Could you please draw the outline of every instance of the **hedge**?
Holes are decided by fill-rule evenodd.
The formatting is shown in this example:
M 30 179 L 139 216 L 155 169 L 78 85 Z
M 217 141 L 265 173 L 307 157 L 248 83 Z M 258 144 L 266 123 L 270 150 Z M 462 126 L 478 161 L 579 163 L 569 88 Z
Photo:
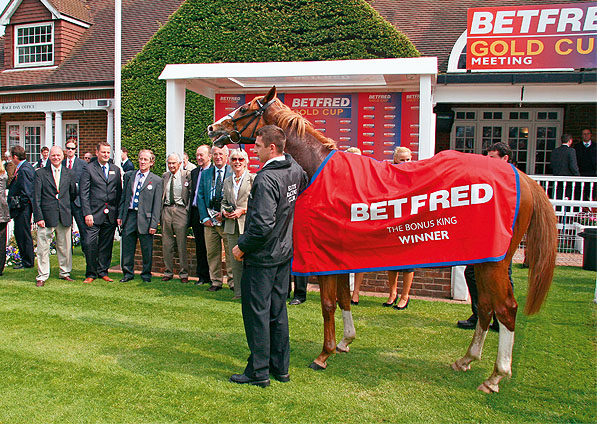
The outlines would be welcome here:
M 365 0 L 258 0 L 248 1 L 226 0 L 187 0 L 179 8 L 136 56 L 122 70 L 122 144 L 127 147 L 134 161 L 140 148 L 151 148 L 156 155 L 155 173 L 165 171 L 165 141 L 166 137 L 165 112 L 165 82 L 157 79 L 167 63 L 181 63 L 296 61 L 415 57 L 420 55 L 407 38 L 386 21 Z M 209 142 L 204 130 L 213 120 L 213 101 L 187 90 L 185 125 L 185 150 L 193 160 L 197 146 Z

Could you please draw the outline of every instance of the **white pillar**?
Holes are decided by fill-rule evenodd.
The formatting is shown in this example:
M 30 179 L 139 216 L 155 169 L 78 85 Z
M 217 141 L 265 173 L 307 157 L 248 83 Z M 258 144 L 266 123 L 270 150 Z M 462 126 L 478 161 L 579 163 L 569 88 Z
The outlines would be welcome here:
M 64 144 L 62 126 L 62 113 L 61 111 L 57 111 L 56 113 L 55 111 L 55 132 L 54 145 L 64 148 Z
M 114 142 L 114 109 L 107 109 L 107 129 L 106 140 L 110 145 L 112 149 L 113 153 L 114 160 L 116 160 L 117 156 L 120 161 L 120 150 L 117 151 Z
M 168 80 L 166 88 L 166 155 L 175 152 L 183 156 L 184 146 L 185 101 L 186 91 L 186 82 L 182 81 L 176 81 Z
M 455 300 L 461 300 L 466 301 L 469 297 L 468 288 L 464 275 L 465 266 L 454 266 L 451 273 L 452 297 Z
M 419 114 L 419 159 L 424 159 L 432 157 L 435 151 L 435 114 L 433 113 L 432 82 L 432 75 L 420 75 L 420 91 Z
M 122 27 L 121 17 L 122 17 L 122 0 L 115 0 L 115 58 L 114 62 L 115 66 L 114 71 L 114 110 L 115 116 L 113 117 L 114 125 L 114 130 L 115 136 L 113 146 L 113 155 L 114 161 L 117 166 L 121 166 L 121 77 L 122 55 L 121 51 Z
M 51 112 L 45 112 L 45 135 L 44 146 L 50 148 L 53 146 L 53 130 L 52 123 L 53 125 L 52 113 L 54 112 L 49 111 Z

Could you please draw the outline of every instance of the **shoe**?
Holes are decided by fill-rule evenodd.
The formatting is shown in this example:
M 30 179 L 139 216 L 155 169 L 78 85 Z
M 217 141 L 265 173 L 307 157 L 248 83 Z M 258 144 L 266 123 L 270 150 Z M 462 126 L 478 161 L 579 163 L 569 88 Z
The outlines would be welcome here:
M 126 276 L 124 277 L 118 281 L 122 282 L 127 282 L 133 280 L 133 277 L 129 276 Z
M 306 301 L 301 300 L 297 298 L 292 299 L 289 303 L 289 305 L 299 305 L 305 302 Z
M 41 280 L 36 280 L 36 287 L 41 287 L 45 285 L 45 282 Z
M 290 377 L 288 373 L 284 374 L 278 374 L 270 373 L 270 376 L 274 378 L 276 380 L 280 382 L 285 383 L 290 381 Z
M 165 281 L 164 282 L 172 280 L 173 277 L 171 276 L 163 276 L 161 279 L 161 281 Z
M 19 269 L 23 269 L 24 267 L 22 263 L 20 264 L 16 264 L 18 265 L 13 266 L 13 269 L 17 270 Z
M 359 303 L 359 301 L 354 301 L 352 300 L 350 301 L 351 305 L 358 305 Z
M 214 285 L 210 286 L 207 290 L 209 292 L 215 292 L 220 290 L 223 288 L 220 286 L 212 286 Z
M 94 280 L 94 278 L 89 277 L 87 278 L 84 280 L 83 279 L 83 283 L 87 284 L 91 284 Z
M 181 283 L 185 283 L 184 284 L 188 283 L 188 281 L 189 281 L 187 277 L 184 277 L 180 279 Z
M 151 282 L 151 278 L 142 278 L 142 281 L 146 283 L 150 283 Z
M 233 374 L 229 379 L 229 381 L 238 384 L 249 384 L 258 386 L 264 388 L 270 385 L 270 379 L 256 380 L 248 377 L 244 374 Z
M 234 286 L 229 286 L 229 289 L 232 291 L 234 291 Z
M 499 322 L 494 319 L 492 323 L 489 328 L 491 330 L 499 333 Z
M 461 320 L 457 322 L 457 327 L 464 329 L 475 329 L 477 322 L 477 318 L 473 315 L 472 315 L 466 320 Z
M 103 280 L 107 282 L 111 282 L 115 281 L 108 276 L 103 276 L 101 277 L 102 279 Z
M 398 296 L 397 295 L 393 302 L 389 303 L 386 302 L 382 303 L 382 306 L 385 307 L 391 307 L 396 304 L 397 300 L 398 300 Z
M 399 310 L 403 310 L 407 308 L 409 304 L 410 300 L 410 297 L 409 297 L 406 303 L 403 307 L 399 307 L 397 304 L 391 307 L 393 307 L 393 309 Z
M 60 277 L 60 279 L 71 282 L 75 280 L 73 279 L 69 276 L 62 276 L 64 277 Z

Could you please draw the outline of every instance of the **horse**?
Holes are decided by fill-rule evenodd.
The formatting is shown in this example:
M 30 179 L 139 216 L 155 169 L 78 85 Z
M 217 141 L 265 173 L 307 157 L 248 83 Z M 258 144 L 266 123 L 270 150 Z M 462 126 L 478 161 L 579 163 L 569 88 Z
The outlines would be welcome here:
M 474 265 L 478 294 L 478 322 L 471 342 L 464 356 L 454 362 L 451 367 L 457 371 L 469 371 L 472 362 L 481 358 L 482 349 L 493 314 L 499 322 L 499 337 L 497 357 L 492 374 L 477 388 L 486 393 L 499 392 L 499 382 L 505 377 L 510 377 L 516 315 L 518 307 L 508 276 L 508 267 L 519 244 L 526 233 L 527 239 L 527 256 L 529 267 L 528 295 L 524 312 L 528 315 L 538 313 L 548 293 L 553 276 L 557 245 L 556 217 L 552 206 L 543 189 L 527 175 L 518 171 L 520 178 L 520 205 L 511 240 L 505 258 L 498 262 L 485 262 Z M 217 146 L 240 143 L 246 144 L 255 142 L 255 132 L 264 125 L 274 124 L 282 128 L 287 136 L 286 151 L 301 165 L 311 179 L 321 164 L 331 151 L 337 148 L 334 141 L 326 137 L 299 114 L 292 111 L 277 98 L 275 85 L 264 97 L 257 97 L 206 128 L 209 135 Z M 335 352 L 347 352 L 356 335 L 351 310 L 348 274 L 318 276 L 322 313 L 324 321 L 324 340 L 322 352 L 309 366 L 316 371 L 327 368 L 327 359 Z M 341 307 L 344 327 L 343 339 L 336 345 L 334 316 L 337 304 Z

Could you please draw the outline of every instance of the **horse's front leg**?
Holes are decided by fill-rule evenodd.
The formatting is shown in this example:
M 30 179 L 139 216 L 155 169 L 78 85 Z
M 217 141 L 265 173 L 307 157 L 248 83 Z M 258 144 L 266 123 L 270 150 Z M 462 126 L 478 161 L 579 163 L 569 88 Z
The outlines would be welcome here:
M 499 391 L 499 382 L 505 377 L 510 377 L 511 375 L 512 353 L 514 341 L 514 331 L 510 331 L 505 325 L 499 322 L 499 333 L 498 352 L 496 361 L 492 375 L 477 388 L 486 393 L 494 393 Z
M 320 289 L 320 294 L 322 313 L 324 320 L 324 342 L 321 354 L 311 363 L 309 367 L 315 370 L 321 370 L 327 367 L 326 361 L 334 351 L 336 346 L 335 335 L 335 325 L 334 316 L 336 305 L 336 289 L 337 284 L 336 275 L 331 275 L 327 276 L 322 276 L 318 277 Z
M 473 361 L 481 359 L 483 346 L 488 330 L 488 324 L 483 328 L 481 324 L 481 320 L 478 320 L 472 340 L 465 355 L 452 364 L 452 368 L 457 371 L 467 371 L 470 369 L 470 365 Z
M 339 305 L 342 311 L 343 327 L 344 327 L 343 338 L 336 347 L 337 352 L 349 352 L 349 345 L 354 339 L 356 335 L 352 314 L 350 308 L 350 301 L 351 297 L 349 283 L 349 274 L 343 274 L 337 276 L 337 293 Z

